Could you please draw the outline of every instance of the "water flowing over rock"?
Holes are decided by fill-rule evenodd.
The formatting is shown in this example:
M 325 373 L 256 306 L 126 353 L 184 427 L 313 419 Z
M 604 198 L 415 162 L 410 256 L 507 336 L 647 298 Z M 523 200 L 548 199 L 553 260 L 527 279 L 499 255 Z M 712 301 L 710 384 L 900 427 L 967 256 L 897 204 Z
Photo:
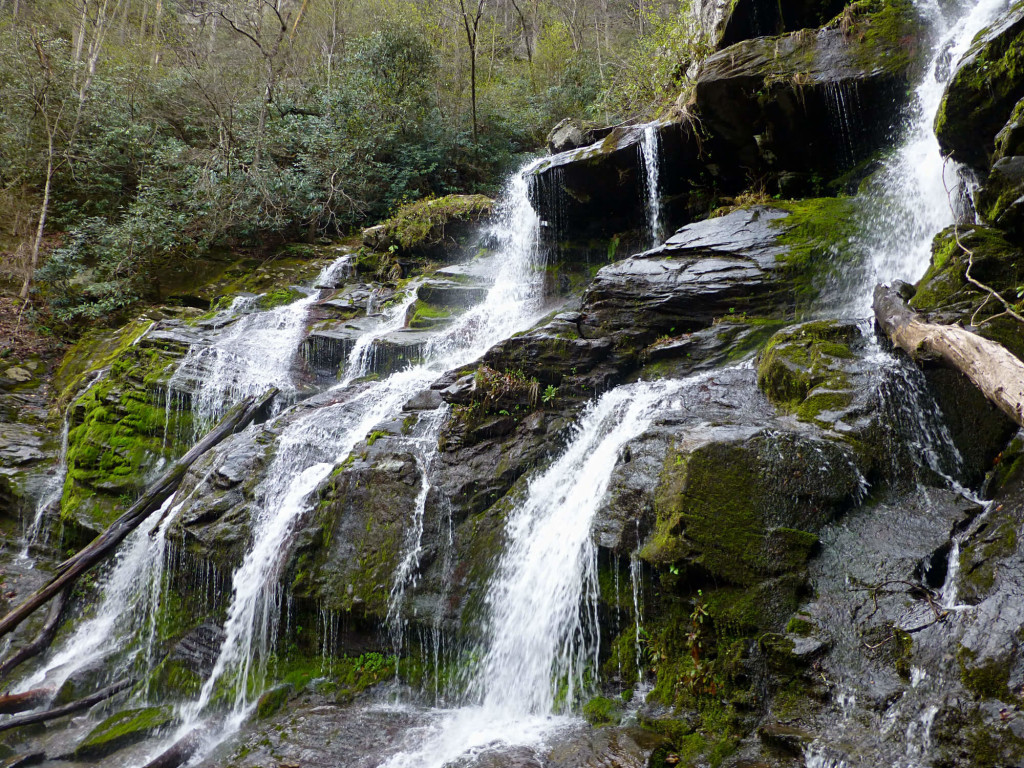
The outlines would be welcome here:
M 282 392 L 275 405 L 191 465 L 175 495 L 125 540 L 114 558 L 70 595 L 52 647 L 13 670 L 5 685 L 59 708 L 126 678 L 132 683 L 104 705 L 32 730 L 0 715 L 0 760 L 36 760 L 45 765 L 348 766 L 352 768 L 821 767 L 994 768 L 1022 761 L 1024 436 L 957 371 L 893 352 L 870 321 L 875 281 L 918 281 L 893 287 L 929 322 L 962 325 L 1024 357 L 1019 307 L 1022 82 L 1015 69 L 1020 8 L 989 0 L 946 7 L 885 0 L 838 6 L 715 0 L 692 8 L 709 56 L 693 72 L 696 89 L 658 120 L 597 130 L 562 122 L 550 138 L 558 153 L 527 163 L 496 200 L 460 195 L 412 203 L 356 241 L 306 250 L 301 264 L 246 276 L 240 262 L 180 292 L 182 307 L 152 308 L 116 332 L 87 334 L 69 351 L 49 393 L 30 396 L 48 375 L 19 360 L 0 368 L 0 530 L 22 540 L 0 552 L 4 606 L 58 568 L 55 552 L 78 548 L 241 399 L 272 384 Z M 39 616 L 13 635 L 5 657 L 44 628 Z

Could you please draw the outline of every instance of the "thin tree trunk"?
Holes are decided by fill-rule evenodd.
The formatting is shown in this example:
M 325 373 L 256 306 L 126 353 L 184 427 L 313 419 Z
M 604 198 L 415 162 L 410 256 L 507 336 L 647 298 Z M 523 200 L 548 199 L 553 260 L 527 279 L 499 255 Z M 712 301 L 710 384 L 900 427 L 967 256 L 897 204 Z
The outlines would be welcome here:
M 962 373 L 994 404 L 1019 426 L 1024 426 L 1024 363 L 1001 345 L 958 326 L 934 324 L 922 321 L 906 303 L 895 288 L 879 285 L 874 291 L 874 309 L 877 322 L 894 344 L 918 360 L 938 360 Z
M 111 554 L 124 539 L 168 498 L 174 493 L 188 469 L 196 460 L 231 434 L 244 428 L 277 393 L 277 388 L 272 388 L 260 398 L 250 397 L 231 410 L 222 420 L 219 425 L 191 449 L 148 489 L 146 493 L 106 530 L 80 551 L 59 565 L 55 576 L 0 620 L 0 638 L 11 632 L 36 610 L 59 592 L 75 582 L 79 577 Z
M 53 161 L 54 153 L 53 130 L 48 126 L 47 130 L 48 138 L 47 165 L 43 196 L 35 235 L 31 252 L 29 268 L 19 295 L 23 301 L 28 299 L 32 279 L 38 266 L 39 258 L 49 207 L 54 167 Z
M 0 732 L 28 725 L 36 724 L 59 718 L 90 707 L 113 696 L 129 687 L 133 682 L 129 679 L 122 679 L 116 683 L 103 689 L 92 695 L 51 710 L 19 716 L 0 723 Z
M 60 625 L 69 590 L 63 590 L 55 601 L 51 604 L 49 614 L 44 625 L 33 641 L 16 652 L 0 663 L 0 681 L 4 680 L 14 669 L 27 660 L 43 652 L 51 643 Z

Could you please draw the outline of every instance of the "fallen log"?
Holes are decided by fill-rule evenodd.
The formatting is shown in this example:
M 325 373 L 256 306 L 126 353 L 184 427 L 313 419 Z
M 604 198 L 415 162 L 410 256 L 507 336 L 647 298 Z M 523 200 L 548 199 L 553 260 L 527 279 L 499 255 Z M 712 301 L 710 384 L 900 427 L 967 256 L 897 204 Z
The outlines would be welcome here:
M 22 715 L 0 722 L 0 732 L 28 725 L 36 724 L 59 718 L 90 707 L 113 696 L 132 685 L 132 681 L 128 679 L 123 679 L 89 696 L 50 710 Z
M 14 669 L 25 661 L 43 652 L 52 641 L 59 627 L 60 623 L 70 590 L 65 588 L 51 605 L 46 622 L 32 642 L 18 650 L 0 664 L 0 681 L 4 680 Z
M 1019 426 L 1024 426 L 1024 363 L 1001 345 L 958 326 L 929 323 L 922 320 L 906 303 L 896 287 L 877 285 L 874 292 L 874 309 L 877 322 L 892 342 L 917 360 L 938 360 L 962 373 L 994 404 Z
M 240 403 L 229 411 L 218 425 L 147 489 L 143 496 L 107 529 L 84 548 L 58 566 L 55 577 L 0 619 L 0 637 L 10 633 L 38 608 L 114 551 L 124 538 L 163 504 L 177 488 L 189 467 L 204 454 L 232 434 L 246 427 L 277 393 L 277 389 L 273 388 L 260 398 L 250 397 Z
M 28 691 L 0 696 L 0 714 L 10 714 L 34 709 L 49 702 L 56 691 L 52 688 L 41 688 Z

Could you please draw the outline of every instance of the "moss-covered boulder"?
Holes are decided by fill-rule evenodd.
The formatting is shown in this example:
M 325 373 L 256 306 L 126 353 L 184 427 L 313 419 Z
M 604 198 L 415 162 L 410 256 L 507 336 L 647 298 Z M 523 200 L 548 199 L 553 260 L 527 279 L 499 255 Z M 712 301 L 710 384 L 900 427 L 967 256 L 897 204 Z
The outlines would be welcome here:
M 951 153 L 955 159 L 968 165 L 982 175 L 988 170 L 997 133 L 1008 123 L 1016 105 L 1024 96 L 1024 3 L 1016 2 L 996 21 L 977 35 L 970 48 L 960 61 L 947 87 L 936 119 L 935 128 L 943 153 Z
M 814 321 L 789 327 L 775 334 L 762 351 L 758 363 L 758 384 L 771 401 L 805 421 L 848 434 L 861 427 L 870 410 L 866 402 L 866 372 L 864 362 L 855 350 L 862 351 L 863 345 L 862 333 L 856 324 L 836 321 Z
M 148 707 L 146 708 L 124 710 L 106 719 L 91 731 L 75 748 L 74 755 L 76 759 L 94 759 L 103 758 L 123 748 L 144 740 L 173 721 L 173 711 L 171 707 Z
M 374 432 L 363 446 L 357 446 L 349 460 L 339 468 L 321 489 L 315 512 L 297 533 L 288 571 L 293 593 L 328 610 L 369 617 L 377 621 L 385 618 L 397 567 L 405 551 L 406 527 L 421 488 L 420 469 L 414 455 L 404 451 L 391 452 L 392 440 L 384 433 Z
M 708 427 L 674 446 L 666 457 L 654 499 L 655 527 L 640 556 L 656 566 L 672 565 L 731 584 L 750 585 L 803 568 L 818 543 L 817 532 L 847 505 L 854 503 L 862 489 L 862 480 L 853 451 L 837 442 L 757 427 Z
M 773 38 L 760 38 L 740 42 L 704 60 L 694 92 L 695 108 L 710 136 L 706 146 L 726 187 L 744 185 L 751 176 L 776 180 L 782 173 L 804 176 L 809 186 L 839 177 L 883 147 L 897 118 L 917 66 L 923 27 L 914 5 L 908 0 L 878 0 L 850 4 L 844 15 L 818 31 L 805 30 Z
M 989 293 L 967 279 L 968 267 L 972 278 L 997 292 L 1012 305 L 1020 303 L 1019 287 L 1024 281 L 1024 252 L 1008 241 L 1005 235 L 996 229 L 978 224 L 958 229 L 948 228 L 935 237 L 931 263 L 927 272 L 919 282 L 910 304 L 934 322 L 961 324 L 974 327 L 978 333 L 1002 344 L 1024 360 L 1024 329 L 1017 320 L 1005 315 L 1003 305 Z
M 394 216 L 379 225 L 363 231 L 363 243 L 376 251 L 387 251 L 392 248 L 406 255 L 432 259 L 457 260 L 472 245 L 480 223 L 493 212 L 494 201 L 482 195 L 450 195 L 445 197 L 428 199 L 410 203 L 400 208 Z
M 638 350 L 663 335 L 672 336 L 705 328 L 722 319 L 739 319 L 747 316 L 787 318 L 816 294 L 822 277 L 831 273 L 843 259 L 849 225 L 850 202 L 843 197 L 736 208 L 711 219 L 684 226 L 660 247 L 620 261 L 601 269 L 584 295 L 578 329 L 584 338 L 612 337 L 618 350 Z
M 68 398 L 91 377 L 93 383 L 70 404 L 66 477 L 61 502 L 61 517 L 66 523 L 95 532 L 105 529 L 143 491 L 155 466 L 161 461 L 175 458 L 184 451 L 192 435 L 191 411 L 166 408 L 166 385 L 186 347 L 179 344 L 141 336 L 152 324 L 142 320 L 117 335 L 117 346 L 110 351 L 89 339 L 70 351 L 56 381 L 65 383 L 63 397 Z

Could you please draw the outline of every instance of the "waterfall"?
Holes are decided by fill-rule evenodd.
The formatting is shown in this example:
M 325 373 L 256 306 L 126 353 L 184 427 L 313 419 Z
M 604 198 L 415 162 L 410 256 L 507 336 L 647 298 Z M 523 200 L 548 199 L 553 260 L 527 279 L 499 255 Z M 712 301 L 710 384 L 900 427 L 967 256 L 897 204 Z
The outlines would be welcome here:
M 286 393 L 292 391 L 292 369 L 297 349 L 304 333 L 309 310 L 319 297 L 318 286 L 331 284 L 338 275 L 349 269 L 352 256 L 344 255 L 335 260 L 321 271 L 304 297 L 279 307 L 258 311 L 259 296 L 242 296 L 235 298 L 229 308 L 220 313 L 226 323 L 209 344 L 194 344 L 188 351 L 168 383 L 167 401 L 169 409 L 176 390 L 195 392 L 191 398 L 195 438 L 213 426 L 231 406 L 247 397 L 261 394 L 274 386 Z
M 102 598 L 94 616 L 80 623 L 74 631 L 35 673 L 20 682 L 17 691 L 25 691 L 40 687 L 44 683 L 55 691 L 74 674 L 100 662 L 107 663 L 106 674 L 113 680 L 117 670 L 109 664 L 109 659 L 118 657 L 118 668 L 128 669 L 138 660 L 130 651 L 119 656 L 131 636 L 144 624 L 147 632 L 142 662 L 151 659 L 157 609 L 162 589 L 166 532 L 181 506 L 173 504 L 173 496 L 132 532 L 118 552 L 114 566 L 102 582 Z
M 551 716 L 569 710 L 588 692 L 588 674 L 596 671 L 599 642 L 597 615 L 597 548 L 591 532 L 592 523 L 605 498 L 614 470 L 627 443 L 640 436 L 663 410 L 683 407 L 675 398 L 684 389 L 698 386 L 720 371 L 700 373 L 686 379 L 645 382 L 617 387 L 593 402 L 581 416 L 563 453 L 542 473 L 531 480 L 523 497 L 509 517 L 506 533 L 507 543 L 487 593 L 487 636 L 483 655 L 471 679 L 468 705 L 413 736 L 417 746 L 392 756 L 382 768 L 416 765 L 425 768 L 440 768 L 468 753 L 474 753 L 495 742 L 518 745 L 532 745 L 571 720 Z
M 932 240 L 939 231 L 953 223 L 957 214 L 955 200 L 964 182 L 959 168 L 952 162 L 944 162 L 933 127 L 945 88 L 955 69 L 955 64 L 968 49 L 975 35 L 992 21 L 1006 6 L 1005 0 L 981 0 L 950 22 L 936 0 L 919 0 L 919 9 L 932 25 L 935 41 L 923 78 L 916 88 L 903 140 L 895 154 L 888 158 L 877 182 L 873 182 L 867 196 L 862 226 L 864 246 L 868 256 L 857 286 L 847 292 L 845 311 L 855 317 L 870 317 L 874 285 L 899 279 L 914 283 L 922 277 L 930 262 Z
M 503 257 L 498 274 L 483 303 L 471 308 L 426 345 L 423 362 L 378 381 L 353 383 L 367 365 L 374 341 L 396 327 L 405 314 L 403 306 L 383 316 L 377 329 L 368 332 L 369 342 L 355 345 L 346 363 L 347 377 L 330 390 L 338 395 L 330 405 L 312 409 L 287 423 L 278 439 L 274 458 L 255 494 L 252 543 L 232 578 L 232 595 L 224 628 L 225 636 L 212 671 L 195 700 L 180 707 L 181 725 L 173 739 L 194 731 L 215 706 L 219 694 L 226 691 L 231 711 L 222 728 L 208 736 L 205 752 L 234 732 L 250 713 L 261 688 L 267 661 L 276 639 L 281 600 L 278 579 L 295 525 L 310 506 L 312 493 L 380 421 L 399 412 L 402 405 L 447 370 L 472 362 L 497 342 L 536 321 L 542 308 L 543 271 L 537 268 L 539 221 L 528 200 L 526 177 L 533 163 L 512 177 L 499 208 L 492 234 Z
M 660 153 L 660 142 L 657 124 L 650 124 L 644 127 L 641 140 L 639 144 L 639 151 L 643 163 L 644 173 L 643 185 L 645 198 L 645 210 L 649 237 L 652 247 L 659 245 L 664 239 L 663 225 L 661 219 L 662 206 L 659 179 Z
M 34 516 L 24 535 L 24 545 L 20 555 L 21 559 L 28 560 L 30 547 L 36 542 L 42 532 L 46 512 L 59 503 L 62 497 L 68 468 L 67 461 L 71 420 L 75 405 L 88 391 L 106 375 L 107 369 L 103 368 L 93 373 L 85 385 L 66 409 L 63 420 L 61 434 L 61 444 L 56 471 L 48 481 L 36 505 Z

